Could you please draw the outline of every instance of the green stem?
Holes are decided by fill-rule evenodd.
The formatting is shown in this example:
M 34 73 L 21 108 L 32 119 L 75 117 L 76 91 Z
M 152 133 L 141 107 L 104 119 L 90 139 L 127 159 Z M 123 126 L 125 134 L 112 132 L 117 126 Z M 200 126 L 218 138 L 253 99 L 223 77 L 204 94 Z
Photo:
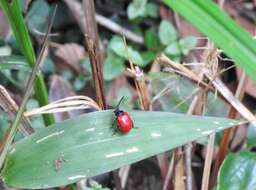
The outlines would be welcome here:
M 5 15 L 7 17 L 12 29 L 18 43 L 22 52 L 31 68 L 33 68 L 36 62 L 36 58 L 35 54 L 29 34 L 22 15 L 18 1 L 19 0 L 9 0 L 11 1 L 4 0 L 0 0 L 0 4 Z M 42 106 L 48 104 L 48 95 L 46 86 L 42 74 L 37 74 L 34 89 L 36 96 L 40 106 Z M 43 116 L 44 122 L 46 126 L 54 123 L 54 119 L 52 114 L 44 114 Z

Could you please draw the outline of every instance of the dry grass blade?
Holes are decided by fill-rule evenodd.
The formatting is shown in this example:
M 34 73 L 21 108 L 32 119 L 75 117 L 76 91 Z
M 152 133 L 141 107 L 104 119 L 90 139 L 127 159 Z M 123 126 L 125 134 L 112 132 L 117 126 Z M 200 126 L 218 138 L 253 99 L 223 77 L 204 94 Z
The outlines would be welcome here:
M 18 108 L 17 104 L 15 102 L 8 93 L 6 89 L 2 86 L 0 84 L 0 107 L 6 112 L 7 112 L 11 119 L 12 120 L 14 119 L 16 114 L 17 114 Z M 33 133 L 34 131 L 34 130 L 30 124 L 29 120 L 27 118 L 23 117 L 21 121 L 21 126 L 17 129 L 24 135 L 22 136 L 27 136 Z
M 232 93 L 220 79 L 216 78 L 214 80 L 214 76 L 209 72 L 206 72 L 206 76 L 212 81 L 212 83 L 214 86 L 225 98 L 240 114 L 242 116 L 247 120 L 250 122 L 256 127 L 256 119 L 253 113 L 240 102 Z
M 42 107 L 29 111 L 25 112 L 24 116 L 30 116 L 38 114 L 52 113 L 69 111 L 74 110 L 81 109 L 94 108 L 97 110 L 101 110 L 101 109 L 96 102 L 92 99 L 88 97 L 84 96 L 72 96 L 74 97 L 69 97 L 53 102 L 52 103 Z
M 185 77 L 189 76 L 189 79 L 197 83 L 206 87 L 211 91 L 215 91 L 214 89 L 218 90 L 219 94 L 237 110 L 240 114 L 242 116 L 249 122 L 251 122 L 256 128 L 256 119 L 254 115 L 239 101 L 219 78 L 214 74 L 212 74 L 210 70 L 206 68 L 204 68 L 204 74 L 212 84 L 214 88 L 212 86 L 200 80 L 199 76 L 198 76 L 192 71 L 187 68 L 181 64 L 178 64 L 172 61 L 167 57 L 163 55 L 161 55 L 155 60 L 160 64 L 164 64 L 169 66 L 179 71 L 184 72 L 186 73 Z

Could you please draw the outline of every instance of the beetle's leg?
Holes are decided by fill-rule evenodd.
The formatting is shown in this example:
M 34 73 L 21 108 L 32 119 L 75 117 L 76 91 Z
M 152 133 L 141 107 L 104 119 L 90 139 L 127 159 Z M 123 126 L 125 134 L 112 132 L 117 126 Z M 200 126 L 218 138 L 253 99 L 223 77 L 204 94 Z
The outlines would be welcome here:
M 116 120 L 114 120 L 113 124 L 112 122 L 112 126 L 114 130 L 114 131 L 112 135 L 112 136 L 116 134 L 118 130 L 118 126 L 116 122 Z

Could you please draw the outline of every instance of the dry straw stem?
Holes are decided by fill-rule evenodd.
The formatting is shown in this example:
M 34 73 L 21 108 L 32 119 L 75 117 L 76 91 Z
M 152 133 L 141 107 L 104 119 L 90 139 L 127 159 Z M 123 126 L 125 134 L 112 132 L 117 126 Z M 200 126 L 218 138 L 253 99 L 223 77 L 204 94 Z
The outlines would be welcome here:
M 132 62 L 129 54 L 125 37 L 123 37 L 125 48 L 127 55 L 130 68 L 128 69 L 127 70 L 134 79 L 135 86 L 137 91 L 140 102 L 140 104 L 142 108 L 142 110 L 151 110 L 150 91 L 149 93 L 148 87 L 146 83 L 146 77 L 143 72 L 144 71 L 140 70 L 138 66 L 134 66 Z M 164 154 L 158 154 L 157 157 L 163 179 L 165 179 L 167 174 L 168 162 L 167 156 Z M 122 186 L 124 189 L 126 183 L 129 171 L 129 166 L 127 166 L 125 167 L 120 169 L 120 173 L 119 175 L 121 176 Z
M 84 10 L 85 26 L 84 30 L 86 49 L 87 49 L 90 60 L 91 67 L 93 76 L 93 80 L 95 88 L 96 96 L 97 101 L 101 108 L 104 109 L 106 108 L 103 83 L 104 83 L 103 79 L 102 68 L 103 63 L 102 62 L 102 55 L 99 48 L 99 40 L 97 27 L 95 19 L 95 14 L 94 1 L 92 0 L 84 0 L 83 3 Z
M 0 107 L 8 114 L 12 121 L 15 117 L 17 113 L 18 109 L 18 107 L 14 100 L 11 97 L 7 91 L 4 87 L 0 85 Z M 21 121 L 21 125 L 18 129 L 21 133 L 23 136 L 27 136 L 33 133 L 34 131 L 34 130 L 30 124 L 29 120 L 27 118 L 23 117 Z
M 233 128 L 228 128 L 230 129 L 225 129 L 221 140 L 219 148 L 214 165 L 214 166 L 211 179 L 211 186 L 213 186 L 215 184 L 217 177 L 219 169 L 228 151 L 228 149 L 229 143 L 232 138 L 233 130 Z M 243 72 L 241 78 L 240 78 L 238 86 L 236 90 L 235 97 L 239 99 L 241 101 L 244 95 L 245 90 L 245 86 L 247 79 L 245 72 Z M 232 119 L 235 119 L 237 115 L 237 111 L 231 106 L 228 113 L 228 117 Z
M 24 115 L 28 117 L 29 116 L 40 114 L 50 113 L 63 112 L 81 109 L 84 109 L 93 108 L 99 111 L 101 109 L 97 103 L 92 99 L 86 96 L 73 96 L 65 98 L 64 98 L 57 101 L 51 103 L 45 106 L 25 112 Z
M 215 48 L 213 43 L 209 42 L 208 42 L 207 46 L 208 48 L 204 51 L 202 59 L 203 63 L 205 63 L 205 67 L 202 67 L 201 70 L 201 78 L 204 79 L 204 68 L 208 68 L 210 72 L 217 76 L 218 68 L 218 62 L 219 52 L 217 48 Z M 201 190 L 205 190 L 209 189 L 209 180 L 211 168 L 213 157 L 214 149 L 215 133 L 209 135 L 206 150 L 206 154 L 204 166 L 202 181 Z M 208 91 L 208 87 L 207 87 L 204 89 L 205 93 L 205 100 L 207 96 L 206 94 Z
M 131 58 L 129 54 L 127 46 L 126 39 L 123 37 L 125 48 L 127 54 L 128 60 L 130 67 L 131 68 L 127 69 L 133 76 L 135 84 L 136 89 L 140 100 L 141 105 L 143 110 L 150 110 L 150 94 L 147 87 L 145 77 L 142 70 L 140 70 L 138 66 L 134 66 L 131 60 Z
M 169 58 L 162 54 L 162 55 L 158 56 L 156 60 L 159 64 L 164 64 L 169 66 L 175 70 L 181 71 L 183 73 L 187 73 L 184 75 L 182 75 L 195 82 L 199 84 L 209 88 L 209 90 L 214 91 L 214 88 L 218 90 L 219 94 L 239 112 L 241 116 L 245 118 L 248 122 L 251 122 L 256 128 L 256 119 L 254 115 L 239 101 L 225 85 L 216 75 L 212 74 L 210 70 L 208 68 L 204 68 L 204 73 L 205 75 L 212 84 L 215 87 L 213 88 L 211 85 L 206 83 L 203 81 L 201 81 L 199 77 L 192 71 L 187 68 L 181 64 L 176 63 L 170 60 Z
M 136 91 L 137 91 L 141 106 L 142 106 L 142 110 L 150 110 L 150 97 L 146 83 L 145 77 L 142 70 L 139 69 L 139 67 L 133 65 L 129 54 L 125 37 L 123 35 L 123 39 L 126 52 L 128 59 L 128 63 L 129 61 L 130 68 L 127 69 L 129 75 L 134 78 L 135 88 L 136 86 Z M 119 173 L 119 174 L 121 181 L 121 187 L 124 188 L 126 188 L 125 187 L 130 169 L 130 165 L 120 168 Z
M 95 14 L 95 18 L 97 23 L 102 26 L 114 32 L 115 33 L 125 36 L 128 39 L 134 42 L 139 44 L 143 44 L 144 42 L 144 41 L 143 37 L 126 29 L 121 26 L 117 24 L 111 20 L 101 15 L 97 14 Z M 85 22 L 85 18 L 81 3 L 76 0 L 71 1 L 69 0 L 64 0 L 64 1 L 74 16 L 80 28 L 83 32 L 84 34 Z

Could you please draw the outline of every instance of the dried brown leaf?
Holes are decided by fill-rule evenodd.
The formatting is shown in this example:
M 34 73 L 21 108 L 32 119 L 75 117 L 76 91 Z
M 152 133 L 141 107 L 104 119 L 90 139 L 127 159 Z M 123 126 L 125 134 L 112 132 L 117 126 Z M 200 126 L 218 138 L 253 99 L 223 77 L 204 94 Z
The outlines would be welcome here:
M 57 75 L 54 75 L 52 78 L 50 86 L 49 95 L 49 101 L 52 102 L 68 97 L 76 95 L 68 81 L 65 80 L 61 77 Z M 80 110 L 75 110 L 73 111 L 64 112 L 58 113 L 54 113 L 54 115 L 57 123 L 68 118 L 76 116 L 84 112 Z
M 67 67 L 73 70 L 78 73 L 80 73 L 82 70 L 80 64 L 81 59 L 82 59 L 88 56 L 86 52 L 84 50 L 83 46 L 73 43 L 69 43 L 59 46 L 55 52 L 55 56 L 58 58 L 62 61 L 62 67 L 64 63 L 66 66 Z

